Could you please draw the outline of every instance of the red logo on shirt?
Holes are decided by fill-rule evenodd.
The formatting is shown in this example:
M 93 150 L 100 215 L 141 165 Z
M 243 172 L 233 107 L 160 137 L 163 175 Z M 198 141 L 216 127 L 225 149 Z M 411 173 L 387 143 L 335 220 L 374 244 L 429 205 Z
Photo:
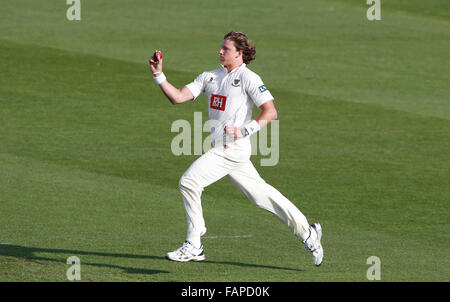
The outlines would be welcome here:
M 223 111 L 225 110 L 226 100 L 226 96 L 224 96 L 213 94 L 212 96 L 211 94 L 210 104 L 210 108 Z

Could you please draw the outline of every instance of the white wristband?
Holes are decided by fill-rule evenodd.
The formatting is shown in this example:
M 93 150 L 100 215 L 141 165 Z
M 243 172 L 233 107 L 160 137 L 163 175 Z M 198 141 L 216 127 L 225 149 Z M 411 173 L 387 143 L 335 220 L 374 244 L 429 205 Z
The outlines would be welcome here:
M 166 81 L 166 78 L 163 72 L 161 72 L 161 74 L 159 76 L 155 77 L 153 77 L 156 83 L 159 85 L 165 81 Z
M 259 124 L 256 120 L 252 120 L 251 122 L 244 126 L 243 131 L 243 133 L 244 137 L 249 136 L 258 131 L 261 129 Z

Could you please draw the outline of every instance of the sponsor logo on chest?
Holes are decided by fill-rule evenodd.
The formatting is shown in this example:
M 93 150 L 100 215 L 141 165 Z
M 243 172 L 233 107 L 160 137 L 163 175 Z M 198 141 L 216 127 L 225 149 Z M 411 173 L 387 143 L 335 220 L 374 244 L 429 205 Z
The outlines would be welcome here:
M 213 109 L 224 111 L 225 110 L 226 102 L 226 96 L 225 96 L 214 94 L 211 95 L 210 104 L 210 108 Z

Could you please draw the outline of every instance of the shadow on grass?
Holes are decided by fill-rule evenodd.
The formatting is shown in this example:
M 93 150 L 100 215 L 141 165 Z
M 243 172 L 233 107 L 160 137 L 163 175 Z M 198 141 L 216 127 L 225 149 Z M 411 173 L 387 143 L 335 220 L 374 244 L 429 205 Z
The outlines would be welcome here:
M 56 259 L 38 256 L 34 253 L 44 253 L 67 254 L 71 256 L 89 255 L 93 256 L 112 257 L 139 259 L 148 259 L 168 261 L 164 256 L 141 255 L 122 253 L 95 252 L 64 249 L 41 248 L 33 247 L 29 247 L 7 244 L 0 244 L 0 256 L 8 256 L 26 259 L 27 260 L 38 261 L 61 262 L 61 259 Z M 146 274 L 171 273 L 168 271 L 126 267 L 103 263 L 91 263 L 83 262 L 83 265 L 88 265 L 100 267 L 118 268 L 123 270 L 128 273 L 135 274 Z M 261 268 L 270 269 L 296 271 L 302 271 L 298 269 L 284 267 L 253 264 L 242 263 L 238 262 L 214 261 L 207 260 L 202 262 L 205 264 L 216 264 L 231 265 L 243 267 Z
M 9 256 L 34 261 L 44 261 L 61 263 L 61 259 L 42 257 L 35 254 L 36 253 L 44 253 L 67 254 L 71 256 L 90 255 L 108 257 L 142 258 L 157 259 L 159 257 L 147 256 L 143 256 L 128 254 L 105 253 L 101 252 L 91 252 L 75 250 L 61 249 L 54 249 L 44 248 L 28 247 L 6 244 L 0 244 L 0 256 Z M 105 267 L 121 269 L 128 273 L 135 274 L 146 274 L 169 273 L 169 271 L 127 267 L 103 263 L 84 262 L 81 264 L 99 267 Z

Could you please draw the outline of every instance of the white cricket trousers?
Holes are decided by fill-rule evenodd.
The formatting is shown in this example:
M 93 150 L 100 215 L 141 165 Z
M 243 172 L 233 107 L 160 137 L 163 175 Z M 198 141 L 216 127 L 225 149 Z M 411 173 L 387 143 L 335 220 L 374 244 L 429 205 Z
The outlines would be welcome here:
M 309 225 L 306 218 L 297 207 L 277 190 L 262 179 L 250 160 L 251 150 L 251 145 L 249 137 L 234 141 L 228 144 L 226 148 L 219 146 L 211 149 L 201 156 L 188 168 L 179 181 L 179 187 L 184 203 L 187 221 L 187 235 L 186 240 L 194 244 L 195 246 L 200 247 L 201 243 L 200 238 L 206 231 L 205 222 L 203 216 L 201 200 L 201 195 L 204 188 L 224 177 L 227 176 L 234 185 L 249 199 L 256 205 L 274 214 L 293 231 L 296 236 L 304 240 L 309 236 Z

